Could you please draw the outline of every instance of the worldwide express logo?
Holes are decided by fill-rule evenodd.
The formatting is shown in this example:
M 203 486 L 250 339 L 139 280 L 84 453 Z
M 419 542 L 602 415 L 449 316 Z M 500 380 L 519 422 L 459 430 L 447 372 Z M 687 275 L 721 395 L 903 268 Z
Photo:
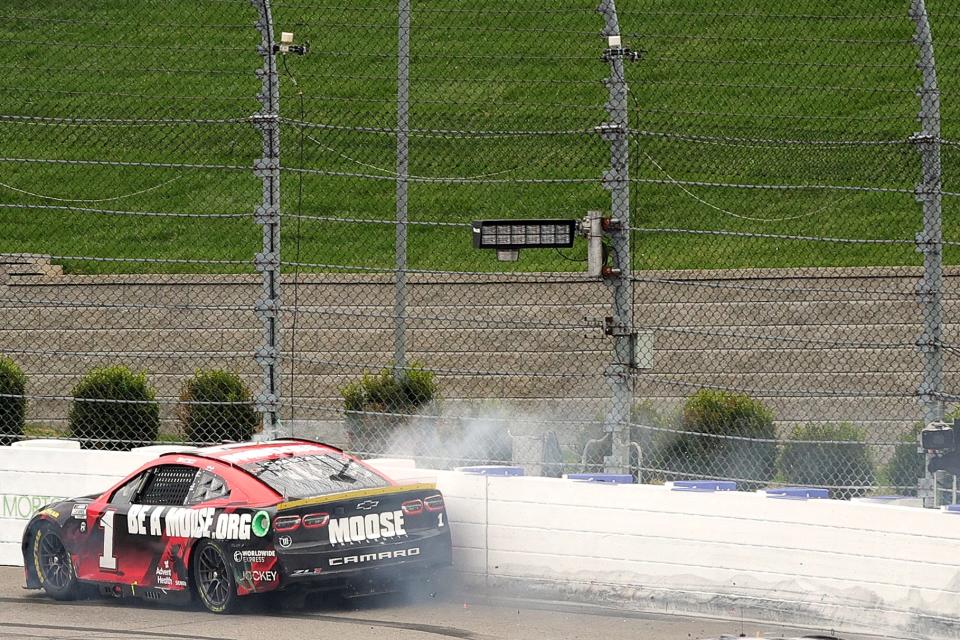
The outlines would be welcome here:
M 220 540 L 251 540 L 251 534 L 261 538 L 269 532 L 270 518 L 268 512 L 260 511 L 254 514 L 246 513 L 218 513 L 214 507 L 195 509 L 176 507 L 133 505 L 127 515 L 127 531 L 134 535 L 140 535 L 194 538 L 210 538 Z

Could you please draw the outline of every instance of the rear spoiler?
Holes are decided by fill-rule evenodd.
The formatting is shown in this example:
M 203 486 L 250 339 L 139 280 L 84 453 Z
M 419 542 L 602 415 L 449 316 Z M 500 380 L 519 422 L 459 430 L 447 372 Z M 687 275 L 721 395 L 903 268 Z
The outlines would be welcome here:
M 271 439 L 271 442 L 284 441 L 289 441 L 306 443 L 319 445 L 342 453 L 345 453 L 343 449 L 327 443 L 311 439 L 296 437 L 283 437 Z
M 277 505 L 277 510 L 284 510 L 338 501 L 374 496 L 379 496 L 421 490 L 436 490 L 436 485 L 432 483 L 419 483 L 399 486 L 393 486 L 359 490 L 329 494 L 322 496 L 307 498 L 284 502 Z

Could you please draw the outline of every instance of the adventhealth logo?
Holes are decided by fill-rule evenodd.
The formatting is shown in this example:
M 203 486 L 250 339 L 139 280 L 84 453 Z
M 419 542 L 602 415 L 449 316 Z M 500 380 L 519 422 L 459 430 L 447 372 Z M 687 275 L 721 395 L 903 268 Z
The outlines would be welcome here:
M 331 520 L 328 526 L 330 543 L 334 545 L 347 543 L 381 539 L 407 535 L 404 528 L 403 511 L 396 511 L 334 519 Z

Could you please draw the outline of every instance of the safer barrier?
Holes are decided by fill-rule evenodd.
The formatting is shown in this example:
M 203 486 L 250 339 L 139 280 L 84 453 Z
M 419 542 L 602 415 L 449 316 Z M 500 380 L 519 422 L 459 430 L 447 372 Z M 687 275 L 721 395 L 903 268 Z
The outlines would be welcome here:
M 20 545 L 21 536 L 26 523 L 40 507 L 58 498 L 82 496 L 101 492 L 139 466 L 165 451 L 186 449 L 186 447 L 156 446 L 145 447 L 128 452 L 115 452 L 92 450 L 81 450 L 77 442 L 57 440 L 36 440 L 16 443 L 10 446 L 0 446 L 0 565 L 22 565 Z
M 494 587 L 497 591 L 673 613 L 679 612 L 736 619 L 759 619 L 842 631 L 893 634 L 897 637 L 929 640 L 960 637 L 960 579 L 960 515 L 883 501 L 846 501 L 730 491 L 720 486 L 711 491 L 675 490 L 671 487 L 435 471 L 393 466 L 386 461 L 381 466 L 397 479 L 434 479 L 444 494 L 454 541 L 456 569 L 467 585 Z
M 662 487 L 417 469 L 409 460 L 372 461 L 399 480 L 433 480 L 445 494 L 455 547 L 455 570 L 467 587 L 495 587 L 498 594 L 511 593 L 605 603 L 637 609 L 778 621 L 855 632 L 891 633 L 903 637 L 931 640 L 958 637 L 960 613 L 960 515 L 879 502 L 781 498 L 733 491 L 677 491 Z M 154 455 L 156 449 L 124 453 L 26 447 L 0 447 L 0 564 L 20 564 L 19 539 L 26 520 L 43 497 L 95 493 Z

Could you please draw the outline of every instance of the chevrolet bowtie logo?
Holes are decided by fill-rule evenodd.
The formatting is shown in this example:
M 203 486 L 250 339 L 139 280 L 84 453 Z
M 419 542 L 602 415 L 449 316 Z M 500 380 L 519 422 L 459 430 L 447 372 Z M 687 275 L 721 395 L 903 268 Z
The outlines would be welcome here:
M 366 510 L 371 509 L 379 505 L 379 501 L 373 500 L 366 500 L 361 502 L 355 507 L 360 510 Z

